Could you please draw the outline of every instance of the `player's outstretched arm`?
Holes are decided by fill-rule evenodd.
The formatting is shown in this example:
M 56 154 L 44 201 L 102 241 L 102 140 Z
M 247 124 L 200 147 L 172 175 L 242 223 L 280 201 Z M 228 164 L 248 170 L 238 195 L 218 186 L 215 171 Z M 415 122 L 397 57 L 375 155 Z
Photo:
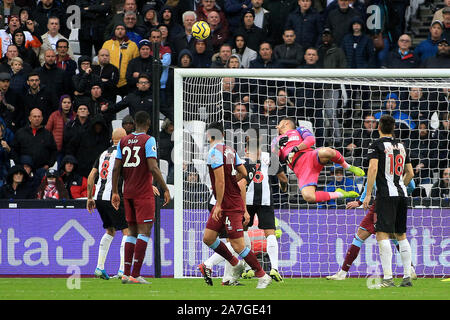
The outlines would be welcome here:
M 120 197 L 118 193 L 118 183 L 121 172 L 122 166 L 122 160 L 116 158 L 115 161 L 113 170 L 112 181 L 112 186 L 111 203 L 113 207 L 117 210 L 119 209 L 120 203 Z
M 96 168 L 92 168 L 87 180 L 87 211 L 88 209 L 89 213 L 92 213 L 95 208 L 95 202 L 93 199 L 93 190 L 95 179 L 96 178 L 98 173 L 98 169 Z
M 166 206 L 170 201 L 170 193 L 168 188 L 161 173 L 156 160 L 155 158 L 147 158 L 147 165 L 148 163 L 149 170 L 152 174 L 153 177 L 156 181 L 159 186 L 163 189 L 164 193 L 164 201 L 163 206 Z

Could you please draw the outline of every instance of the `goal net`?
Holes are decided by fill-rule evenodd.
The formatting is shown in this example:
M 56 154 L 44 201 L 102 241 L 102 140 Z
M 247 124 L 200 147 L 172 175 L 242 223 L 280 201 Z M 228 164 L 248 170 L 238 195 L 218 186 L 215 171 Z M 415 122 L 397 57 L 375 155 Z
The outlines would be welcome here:
M 316 137 L 316 148 L 330 146 L 340 151 L 349 163 L 367 169 L 366 157 L 369 145 L 377 136 L 377 119 L 384 114 L 391 114 L 396 120 L 396 135 L 407 145 L 415 174 L 414 180 L 416 187 L 411 193 L 407 236 L 412 246 L 412 261 L 419 276 L 439 277 L 450 273 L 450 265 L 449 150 L 450 72 L 446 70 L 349 70 L 335 70 L 177 69 L 175 73 L 175 198 L 174 222 L 175 226 L 175 277 L 199 277 L 197 266 L 214 252 L 201 242 L 208 214 L 210 183 L 206 162 L 209 145 L 206 138 L 206 128 L 212 121 L 221 121 L 226 129 L 225 142 L 236 150 L 240 157 L 244 157 L 246 136 L 252 136 L 252 130 L 257 130 L 262 138 L 261 151 L 271 153 L 271 141 L 277 136 L 276 124 L 286 116 L 293 118 L 298 125 L 309 128 Z M 311 205 L 303 201 L 294 173 L 285 167 L 289 182 L 288 193 L 280 192 L 277 177 L 271 177 L 275 213 L 281 232 L 279 239 L 279 269 L 284 277 L 322 277 L 333 274 L 339 270 L 356 231 L 365 214 L 362 208 L 346 210 L 346 203 L 357 199 L 340 200 Z M 318 190 L 334 191 L 337 186 L 362 193 L 366 180 L 352 175 L 331 163 L 326 166 L 319 177 Z M 364 277 L 382 274 L 376 239 L 372 235 L 362 246 L 359 256 L 349 271 L 349 276 Z M 267 269 L 267 260 L 258 239 L 257 226 L 252 227 L 253 248 Z M 399 276 L 403 271 L 400 256 L 394 246 L 393 271 Z M 223 276 L 223 266 L 219 265 L 213 269 L 213 276 Z

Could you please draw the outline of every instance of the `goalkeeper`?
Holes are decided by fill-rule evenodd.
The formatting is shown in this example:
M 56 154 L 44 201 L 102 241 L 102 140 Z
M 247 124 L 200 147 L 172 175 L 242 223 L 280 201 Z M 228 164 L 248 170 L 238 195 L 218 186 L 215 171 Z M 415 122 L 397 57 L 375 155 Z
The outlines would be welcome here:
M 345 191 L 339 187 L 334 192 L 316 191 L 319 175 L 324 166 L 330 161 L 340 165 L 346 170 L 348 170 L 358 176 L 364 176 L 365 174 L 361 168 L 355 166 L 349 165 L 339 151 L 328 147 L 324 147 L 316 149 L 311 149 L 316 141 L 314 135 L 306 128 L 301 126 L 297 128 L 294 121 L 290 118 L 285 118 L 277 124 L 278 136 L 272 145 L 272 151 L 275 153 L 278 146 L 278 155 L 281 163 L 286 163 L 295 174 L 298 180 L 298 185 L 300 189 L 303 199 L 309 203 L 325 202 L 332 199 L 358 197 L 358 193 L 354 191 Z
M 365 240 L 375 233 L 375 224 L 377 219 L 375 209 L 375 203 L 374 201 L 368 212 L 361 222 L 355 235 L 352 243 L 348 250 L 347 250 L 345 258 L 340 270 L 335 274 L 325 278 L 329 280 L 345 280 L 349 270 L 356 258 L 358 257 L 361 247 Z M 367 186 L 366 183 L 364 191 L 359 199 L 348 203 L 346 207 L 348 209 L 353 209 L 361 206 L 366 196 Z M 412 178 L 407 188 L 408 193 L 412 193 L 415 188 L 415 184 Z M 396 247 L 400 253 L 399 245 L 394 234 L 390 234 L 391 241 Z M 413 264 L 411 262 L 411 279 L 416 280 L 417 276 L 415 272 Z M 374 183 L 374 191 L 376 187 Z

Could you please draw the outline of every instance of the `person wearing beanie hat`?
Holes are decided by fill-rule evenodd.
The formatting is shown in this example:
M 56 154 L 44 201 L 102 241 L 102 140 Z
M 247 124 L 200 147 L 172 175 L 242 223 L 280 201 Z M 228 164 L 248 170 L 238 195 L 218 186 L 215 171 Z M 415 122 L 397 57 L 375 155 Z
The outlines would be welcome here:
M 254 24 L 255 14 L 253 10 L 249 9 L 243 12 L 241 19 L 241 23 L 239 27 L 234 34 L 239 34 L 244 36 L 246 40 L 247 47 L 257 52 L 259 51 L 259 45 L 265 40 L 267 36 L 263 29 L 258 27 Z
M 93 73 L 91 68 L 92 62 L 90 56 L 84 55 L 79 57 L 78 62 L 78 67 L 79 73 L 74 75 L 72 78 L 72 82 L 74 90 L 74 95 L 78 97 L 81 96 L 89 96 L 90 90 L 94 82 L 99 82 L 100 80 L 99 76 Z
M 136 85 L 138 77 L 142 73 L 152 74 L 152 68 L 151 43 L 148 39 L 144 39 L 139 42 L 139 56 L 131 60 L 128 65 L 126 75 L 127 85 L 130 91 L 136 90 Z
M 109 40 L 104 43 L 102 48 L 108 50 L 110 54 L 110 63 L 117 67 L 119 70 L 119 80 L 117 84 L 118 94 L 123 97 L 127 96 L 128 90 L 127 81 L 126 76 L 128 65 L 131 60 L 139 56 L 139 50 L 136 44 L 127 37 L 126 32 L 126 28 L 123 22 L 118 22 L 114 29 L 114 36 Z

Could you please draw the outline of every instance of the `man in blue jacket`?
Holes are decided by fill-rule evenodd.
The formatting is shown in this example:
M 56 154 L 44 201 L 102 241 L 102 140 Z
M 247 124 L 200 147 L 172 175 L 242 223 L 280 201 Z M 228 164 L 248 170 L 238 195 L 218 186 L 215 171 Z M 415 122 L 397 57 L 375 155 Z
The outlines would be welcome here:
M 419 59 L 421 64 L 428 58 L 436 55 L 438 51 L 438 44 L 441 39 L 444 28 L 443 24 L 440 20 L 436 20 L 432 22 L 429 31 L 430 31 L 427 39 L 422 41 L 416 48 L 414 51 L 414 55 Z
M 315 8 L 312 8 L 312 0 L 299 0 L 297 9 L 289 15 L 284 29 L 292 29 L 295 31 L 296 39 L 296 43 L 300 44 L 304 48 L 315 47 L 323 29 L 323 25 L 321 15 L 317 12 Z

